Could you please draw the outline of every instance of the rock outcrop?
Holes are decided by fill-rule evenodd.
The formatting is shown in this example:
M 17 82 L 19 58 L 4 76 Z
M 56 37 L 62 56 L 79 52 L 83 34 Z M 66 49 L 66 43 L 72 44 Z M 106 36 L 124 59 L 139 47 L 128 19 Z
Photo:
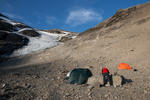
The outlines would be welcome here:
M 11 32 L 4 31 L 0 30 L 0 57 L 4 56 L 9 55 L 15 50 L 24 46 L 25 45 L 27 45 L 29 41 L 29 39 L 23 36 L 16 34 L 15 34 Z
M 54 34 L 62 34 L 62 37 L 57 40 L 60 42 L 64 42 L 72 39 L 78 36 L 78 33 L 74 32 L 67 31 L 59 29 L 52 29 L 50 30 L 41 30 L 43 31 Z
M 40 36 L 40 34 L 33 29 L 31 30 L 24 30 L 19 32 L 19 33 L 27 36 L 34 37 Z
M 28 44 L 29 40 L 27 37 L 17 34 L 18 29 L 20 29 L 24 27 L 28 27 L 25 25 L 24 25 L 21 23 L 16 22 L 1 14 L 0 15 L 0 61 L 4 60 L 2 58 L 7 56 L 9 55 L 15 50 L 23 47 L 23 46 Z
M 93 76 L 89 78 L 87 84 L 92 85 L 93 86 L 99 84 L 97 85 L 103 84 L 103 77 L 101 76 L 102 77 L 96 76 L 98 77 L 95 76 Z
M 15 28 L 12 24 L 8 23 L 3 20 L 0 19 L 0 30 L 9 31 L 11 32 L 15 30 Z

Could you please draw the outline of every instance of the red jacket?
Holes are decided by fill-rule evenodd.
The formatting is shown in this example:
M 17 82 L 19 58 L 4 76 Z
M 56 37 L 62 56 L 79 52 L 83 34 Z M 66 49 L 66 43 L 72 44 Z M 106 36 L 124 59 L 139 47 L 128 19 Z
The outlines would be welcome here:
M 102 70 L 102 74 L 107 73 L 109 73 L 109 70 L 107 68 L 103 67 Z

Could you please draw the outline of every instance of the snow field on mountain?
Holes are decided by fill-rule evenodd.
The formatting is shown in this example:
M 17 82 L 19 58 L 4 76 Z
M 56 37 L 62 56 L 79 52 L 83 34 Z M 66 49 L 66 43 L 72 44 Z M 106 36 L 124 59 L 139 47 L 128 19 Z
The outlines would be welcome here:
M 22 48 L 15 51 L 14 52 L 12 55 L 14 58 L 14 56 L 18 56 L 28 54 L 34 51 L 44 50 L 44 49 L 53 47 L 58 45 L 62 43 L 57 41 L 63 36 L 68 35 L 66 34 L 54 34 L 42 31 L 36 31 L 42 35 L 39 37 L 27 37 L 29 38 L 29 42 L 27 46 L 25 46 Z

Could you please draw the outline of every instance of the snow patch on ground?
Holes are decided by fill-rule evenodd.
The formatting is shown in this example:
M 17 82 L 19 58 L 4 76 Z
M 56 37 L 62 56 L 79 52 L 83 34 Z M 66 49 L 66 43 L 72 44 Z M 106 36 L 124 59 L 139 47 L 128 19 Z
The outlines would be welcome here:
M 42 49 L 44 49 L 53 47 L 58 45 L 62 43 L 58 42 L 57 43 L 57 39 L 60 37 L 64 36 L 64 33 L 63 35 L 61 34 L 51 34 L 47 32 L 41 31 L 36 31 L 38 32 L 42 35 L 39 37 L 28 37 L 29 39 L 29 43 L 28 45 L 23 47 L 23 48 L 16 50 L 12 55 L 12 57 L 17 56 L 28 54 L 34 51 L 44 50 Z
M 2 19 L 6 22 L 10 24 L 15 25 L 19 23 L 14 22 L 7 18 L 0 16 L 1 20 Z
M 78 36 L 73 36 L 72 39 L 76 38 Z
M 62 40 L 61 39 L 62 37 L 67 35 L 71 32 L 67 32 L 64 34 L 59 34 L 53 33 L 42 31 L 37 31 L 41 34 L 46 34 L 50 36 L 57 36 L 57 40 L 56 41 Z
M 27 30 L 34 30 L 31 28 L 24 28 L 22 29 L 21 29 L 17 32 L 21 32 Z
M 70 32 L 63 31 L 64 33 L 68 35 Z

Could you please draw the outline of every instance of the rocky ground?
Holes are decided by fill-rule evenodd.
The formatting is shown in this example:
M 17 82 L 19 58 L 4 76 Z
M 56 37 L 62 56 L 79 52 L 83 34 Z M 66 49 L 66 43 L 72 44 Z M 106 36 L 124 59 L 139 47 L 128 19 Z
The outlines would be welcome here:
M 121 15 L 117 13 L 116 17 L 112 17 L 104 22 L 104 27 L 100 28 L 101 25 L 94 28 L 88 30 L 77 38 L 66 42 L 65 44 L 40 52 L 36 52 L 23 56 L 12 58 L 5 62 L 1 63 L 0 72 L 0 99 L 5 100 L 9 99 L 10 100 L 149 100 L 150 96 L 150 72 L 149 68 L 150 62 L 149 63 L 150 55 L 149 48 L 150 42 L 149 37 L 150 27 L 149 29 L 150 21 L 149 19 L 150 15 L 149 11 L 150 7 L 150 2 L 145 4 L 136 6 L 132 11 L 128 9 L 121 10 Z M 66 84 L 64 79 L 67 73 L 74 68 L 78 67 L 85 68 L 89 68 L 92 72 L 96 80 L 102 79 L 100 73 L 103 66 L 108 67 L 112 74 L 116 72 L 121 75 L 123 75 L 127 79 L 129 79 L 133 81 L 128 83 L 122 86 L 114 87 L 99 87 L 100 82 L 96 81 L 89 85 L 88 84 L 80 85 L 74 85 Z M 122 62 L 128 63 L 132 68 L 138 71 L 130 70 L 118 70 L 117 67 Z M 105 27 L 107 21 L 112 23 Z M 124 12 L 128 16 L 121 17 Z
M 141 99 L 145 100 L 149 100 L 150 96 L 150 77 L 148 76 L 149 72 L 150 71 L 144 71 L 146 72 L 142 73 L 143 70 L 139 69 L 136 71 L 130 70 L 132 71 L 120 71 L 120 75 L 121 74 L 127 78 L 132 80 L 133 82 L 124 85 L 119 87 L 99 87 L 99 82 L 93 84 L 87 85 L 74 85 L 66 84 L 65 80 L 64 79 L 67 73 L 68 72 L 75 67 L 76 62 L 72 62 L 71 63 L 72 59 L 68 60 L 70 58 L 66 58 L 64 63 L 64 61 L 63 60 L 57 61 L 41 64 L 36 64 L 20 66 L 17 67 L 12 64 L 15 63 L 20 63 L 25 61 L 19 61 L 22 59 L 16 59 L 12 61 L 10 60 L 11 64 L 15 68 L 1 69 L 0 77 L 1 85 L 0 89 L 1 99 L 4 100 L 10 99 L 11 100 L 34 100 L 32 99 L 39 100 L 91 100 L 97 100 L 101 99 L 110 100 L 141 100 Z M 84 64 L 91 69 L 90 70 L 94 71 L 97 66 L 88 66 L 86 62 L 82 62 L 83 66 Z M 103 77 L 98 74 L 100 73 L 94 73 L 96 77 L 100 78 Z M 91 64 L 97 63 L 100 61 L 92 61 Z M 82 65 L 79 64 L 79 66 L 82 66 Z

